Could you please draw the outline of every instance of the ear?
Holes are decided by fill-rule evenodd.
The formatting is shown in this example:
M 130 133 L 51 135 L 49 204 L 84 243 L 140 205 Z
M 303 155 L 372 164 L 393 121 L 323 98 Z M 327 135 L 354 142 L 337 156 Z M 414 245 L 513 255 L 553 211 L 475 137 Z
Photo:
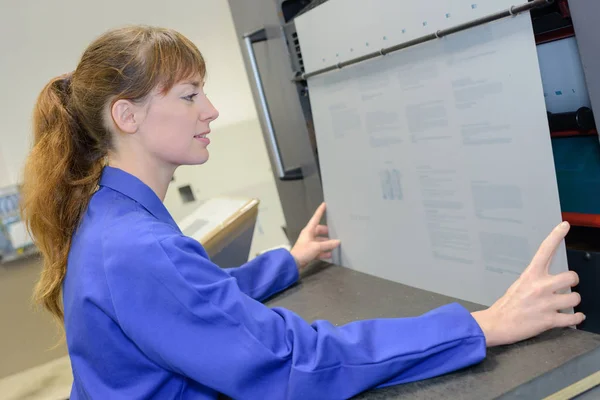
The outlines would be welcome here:
M 117 128 L 124 133 L 134 133 L 138 130 L 140 122 L 141 122 L 140 107 L 128 100 L 120 99 L 114 103 L 111 109 L 111 116 Z

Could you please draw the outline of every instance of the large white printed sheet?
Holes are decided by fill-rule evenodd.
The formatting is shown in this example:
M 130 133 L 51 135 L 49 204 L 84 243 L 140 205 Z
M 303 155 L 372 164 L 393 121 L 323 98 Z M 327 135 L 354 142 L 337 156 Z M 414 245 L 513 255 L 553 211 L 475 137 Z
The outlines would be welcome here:
M 336 263 L 388 279 L 486 305 L 494 303 L 525 268 L 541 242 L 561 219 L 559 200 L 539 66 L 529 13 L 503 19 L 308 79 L 310 98 L 316 132 L 331 236 L 342 240 Z M 295 20 L 307 72 L 510 7 L 513 2 L 435 1 L 385 1 L 331 0 Z M 557 272 L 567 270 L 564 245 L 557 253 L 550 271 Z

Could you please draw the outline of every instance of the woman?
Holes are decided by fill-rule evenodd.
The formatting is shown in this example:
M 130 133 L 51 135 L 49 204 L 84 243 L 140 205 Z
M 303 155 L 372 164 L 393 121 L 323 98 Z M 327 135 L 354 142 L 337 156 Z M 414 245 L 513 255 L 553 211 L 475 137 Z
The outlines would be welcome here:
M 89 45 L 74 72 L 52 80 L 41 92 L 34 113 L 34 146 L 26 164 L 23 215 L 44 258 L 44 268 L 36 292 L 38 300 L 64 324 L 74 378 L 72 398 L 125 399 L 151 398 L 210 399 L 221 393 L 236 398 L 302 398 L 319 399 L 346 398 L 367 389 L 432 377 L 476 363 L 484 358 L 486 346 L 504 345 L 533 336 L 550 328 L 580 324 L 584 316 L 557 312 L 579 304 L 579 295 L 556 293 L 577 284 L 578 276 L 570 272 L 551 277 L 547 268 L 555 250 L 568 231 L 568 225 L 559 225 L 549 236 L 519 280 L 489 309 L 471 314 L 455 303 L 415 318 L 365 320 L 338 327 L 321 320 L 310 325 L 288 309 L 268 309 L 260 301 L 297 282 L 299 271 L 314 259 L 325 256 L 340 243 L 326 238 L 327 228 L 319 224 L 326 207 L 320 206 L 291 251 L 273 250 L 239 268 L 224 270 L 211 263 L 201 245 L 182 234 L 162 203 L 173 173 L 179 165 L 202 164 L 208 160 L 209 125 L 219 115 L 204 93 L 205 63 L 199 51 L 188 39 L 171 30 L 140 26 L 111 30 Z

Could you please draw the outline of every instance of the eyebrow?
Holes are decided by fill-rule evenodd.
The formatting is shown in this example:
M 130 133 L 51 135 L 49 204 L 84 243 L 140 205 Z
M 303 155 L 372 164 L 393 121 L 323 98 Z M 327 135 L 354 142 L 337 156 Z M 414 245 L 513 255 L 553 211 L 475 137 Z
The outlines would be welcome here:
M 196 88 L 199 88 L 200 86 L 200 82 L 198 81 L 187 81 L 182 84 L 186 85 L 190 85 Z

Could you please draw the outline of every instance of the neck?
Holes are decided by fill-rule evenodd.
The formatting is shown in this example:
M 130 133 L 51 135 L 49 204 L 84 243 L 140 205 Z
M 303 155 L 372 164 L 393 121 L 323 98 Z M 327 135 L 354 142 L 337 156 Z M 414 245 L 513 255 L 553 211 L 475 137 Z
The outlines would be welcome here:
M 138 160 L 132 159 L 124 160 L 115 155 L 109 157 L 109 165 L 112 167 L 118 168 L 136 177 L 152 189 L 162 202 L 164 201 L 168 187 L 171 181 L 176 168 L 175 166 L 156 165 L 158 164 L 149 160 Z

